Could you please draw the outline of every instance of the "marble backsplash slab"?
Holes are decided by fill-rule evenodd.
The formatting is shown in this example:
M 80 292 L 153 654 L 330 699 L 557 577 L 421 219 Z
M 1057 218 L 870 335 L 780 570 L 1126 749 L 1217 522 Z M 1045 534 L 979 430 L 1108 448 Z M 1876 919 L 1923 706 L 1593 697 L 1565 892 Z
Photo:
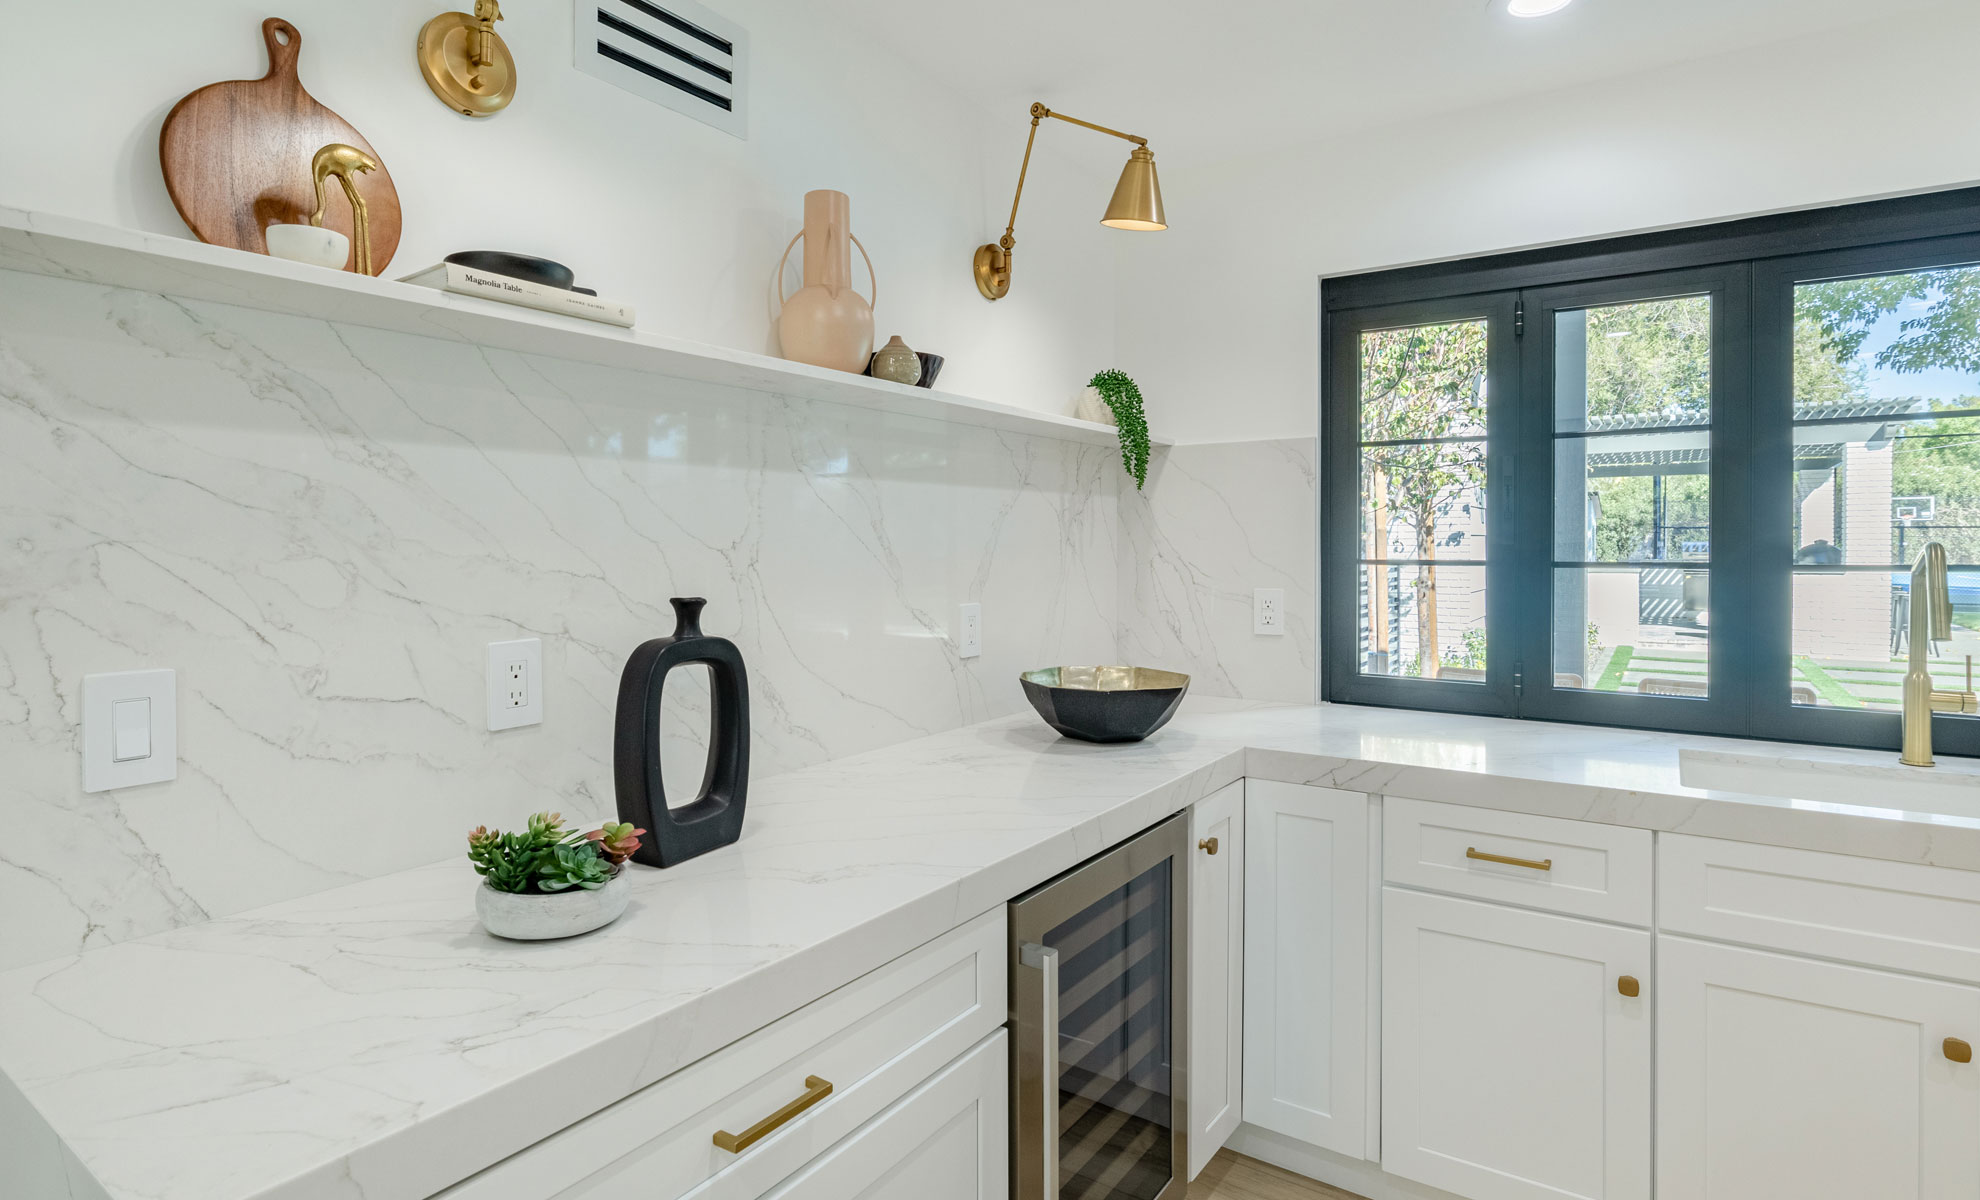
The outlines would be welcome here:
M 1316 438 L 1294 438 L 1176 446 L 1156 451 L 1144 490 L 1125 489 L 1121 504 L 1120 647 L 1127 660 L 1189 672 L 1200 695 L 1312 704 L 1317 693 Z M 1253 633 L 1254 588 L 1285 589 L 1286 634 L 1264 637 Z
M 707 596 L 706 630 L 737 640 L 750 667 L 756 774 L 773 773 L 1019 710 L 1015 672 L 1042 663 L 1113 658 L 1125 583 L 1123 537 L 1149 537 L 1123 515 L 1113 449 L 789 401 L 580 364 L 12 272 L 0 272 L 0 829 L 0 967 L 30 962 L 432 861 L 453 853 L 465 829 L 551 807 L 590 820 L 611 812 L 611 720 L 619 669 L 634 644 L 672 631 L 669 595 Z M 181 760 L 176 782 L 96 795 L 81 793 L 76 708 L 83 674 L 143 667 L 178 668 Z M 545 724 L 491 735 L 483 719 L 484 643 L 534 635 L 545 641 Z M 986 654 L 958 660 L 949 637 L 958 603 L 984 604 Z M 694 720 L 670 733 L 692 743 Z

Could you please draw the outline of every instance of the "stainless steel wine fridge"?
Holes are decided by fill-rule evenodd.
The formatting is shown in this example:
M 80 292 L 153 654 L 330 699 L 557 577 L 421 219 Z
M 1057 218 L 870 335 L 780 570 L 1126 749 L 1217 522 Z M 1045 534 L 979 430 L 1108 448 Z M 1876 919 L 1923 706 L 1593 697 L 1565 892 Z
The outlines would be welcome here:
M 1186 1189 L 1186 1059 L 1187 816 L 1162 823 L 1011 902 L 1012 1191 L 1016 1200 L 1180 1200 Z

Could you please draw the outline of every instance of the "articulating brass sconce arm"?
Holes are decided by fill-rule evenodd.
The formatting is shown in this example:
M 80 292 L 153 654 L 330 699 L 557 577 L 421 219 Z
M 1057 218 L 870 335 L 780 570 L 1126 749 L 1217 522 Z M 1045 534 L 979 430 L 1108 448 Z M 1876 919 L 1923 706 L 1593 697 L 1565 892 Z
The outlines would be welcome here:
M 995 300 L 1007 294 L 1010 282 L 1011 256 L 1015 246 L 1014 229 L 1030 159 L 1038 128 L 1043 119 L 1053 118 L 1130 142 L 1138 147 L 1131 165 L 1145 156 L 1152 173 L 1152 156 L 1147 150 L 1147 139 L 1052 111 L 1042 103 L 1034 102 L 1030 107 L 1031 124 L 1007 228 L 998 242 L 980 247 L 976 253 L 974 269 L 979 290 L 988 299 Z

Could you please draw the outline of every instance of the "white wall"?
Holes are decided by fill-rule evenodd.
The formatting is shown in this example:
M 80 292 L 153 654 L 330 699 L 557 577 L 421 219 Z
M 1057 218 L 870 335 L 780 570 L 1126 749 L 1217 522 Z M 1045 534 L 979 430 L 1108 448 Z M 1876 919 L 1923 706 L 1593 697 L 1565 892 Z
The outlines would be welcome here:
M 642 640 L 671 632 L 670 594 L 709 597 L 705 628 L 738 641 L 751 672 L 754 772 L 759 776 L 1019 710 L 1019 669 L 1115 655 L 1119 468 L 1113 449 L 779 400 L 437 341 L 0 271 L 0 828 L 0 968 L 178 926 L 458 853 L 464 830 L 550 808 L 592 822 L 612 811 L 611 710 L 624 657 Z M 346 1 L 288 13 L 303 33 L 303 81 L 369 138 L 395 177 L 407 219 L 394 275 L 463 248 L 512 248 L 565 260 L 602 292 L 637 304 L 644 329 L 760 351 L 773 349 L 768 278 L 813 187 L 844 189 L 881 276 L 878 330 L 949 358 L 943 389 L 1062 411 L 1080 382 L 1113 360 L 1113 252 L 1092 214 L 1112 167 L 1053 160 L 1028 186 L 1020 286 L 994 306 L 975 293 L 970 252 L 1001 230 L 1027 126 L 1023 113 L 974 113 L 932 75 L 851 42 L 802 0 L 713 0 L 751 31 L 756 59 L 751 138 L 743 142 L 573 70 L 569 0 L 511 2 L 503 32 L 522 64 L 517 103 L 485 122 L 455 116 L 429 93 L 413 62 L 414 35 L 444 2 Z M 264 72 L 260 5 L 214 0 L 183 5 L 15 3 L 0 13 L 0 203 L 188 237 L 160 181 L 155 148 L 164 113 L 192 87 Z M 83 674 L 144 667 L 179 669 L 181 772 L 174 783 L 82 794 L 75 717 Z M 483 726 L 483 644 L 528 635 L 544 639 L 544 724 L 492 735 Z M 963 600 L 982 602 L 989 634 L 981 659 L 956 659 L 948 626 Z
M 1320 276 L 1980 181 L 1980 92 L 1972 67 L 1980 36 L 1980 5 L 1949 3 L 1936 11 L 1693 62 L 1645 74 L 1387 128 L 1358 129 L 1335 140 L 1163 178 L 1171 229 L 1158 237 L 1119 239 L 1119 360 L 1141 383 L 1159 429 L 1184 442 L 1311 436 L 1317 432 Z
M 242 0 L 34 4 L 13 0 L 0 17 L 0 202 L 153 231 L 186 234 L 159 177 L 156 140 L 164 115 L 185 92 L 217 80 L 260 76 L 267 67 L 258 23 L 275 12 L 291 17 L 304 36 L 300 75 L 314 96 L 354 124 L 378 150 L 401 192 L 407 231 L 391 273 L 408 274 L 457 249 L 493 247 L 539 253 L 567 263 L 602 293 L 636 303 L 644 329 L 758 351 L 774 351 L 769 283 L 777 258 L 800 225 L 803 192 L 826 186 L 852 195 L 854 229 L 874 256 L 880 277 L 877 331 L 947 357 L 943 389 L 1061 412 L 1078 385 L 1113 357 L 1112 249 L 1090 210 L 1112 181 L 1108 167 L 1041 147 L 1052 169 L 1035 172 L 1027 190 L 1022 283 L 995 306 L 978 297 L 968 271 L 972 249 L 1001 231 L 1027 126 L 1022 110 L 985 115 L 956 100 L 937 75 L 846 38 L 826 11 L 803 0 L 710 0 L 750 30 L 755 56 L 750 139 L 744 142 L 573 70 L 570 0 L 509 3 L 501 32 L 519 59 L 519 96 L 507 112 L 479 121 L 452 114 L 430 92 L 413 63 L 416 32 L 446 1 L 358 0 L 284 10 Z
M 1122 488 L 1118 632 L 1121 660 L 1187 672 L 1196 694 L 1299 703 L 1312 703 L 1317 687 L 1315 487 L 1315 437 L 1175 446 L 1155 451 L 1144 491 Z M 1287 621 L 1281 635 L 1259 635 L 1254 626 L 1254 589 L 1282 589 Z
M 1016 674 L 1043 663 L 1109 660 L 1116 650 L 1120 468 L 1113 448 L 784 399 L 446 341 L 0 270 L 0 830 L 0 970 L 456 855 L 475 824 L 505 827 L 546 808 L 592 823 L 614 812 L 613 716 L 622 665 L 640 642 L 673 632 L 669 596 L 706 596 L 705 630 L 737 642 L 750 677 L 753 776 L 763 776 L 1025 709 Z M 77 714 L 85 674 L 170 667 L 178 669 L 178 779 L 96 795 L 82 793 Z M 485 643 L 542 638 L 545 710 L 542 724 L 491 734 L 484 721 Z M 679 695 L 690 714 L 665 752 L 676 799 L 700 782 L 706 686 Z M 984 605 L 984 655 L 958 659 L 952 624 L 965 600 Z

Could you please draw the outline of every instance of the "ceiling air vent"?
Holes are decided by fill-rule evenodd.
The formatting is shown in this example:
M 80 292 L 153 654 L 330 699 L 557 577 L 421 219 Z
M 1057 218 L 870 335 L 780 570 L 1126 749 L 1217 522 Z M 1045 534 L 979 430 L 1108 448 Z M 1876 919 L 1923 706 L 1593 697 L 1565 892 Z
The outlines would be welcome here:
M 575 0 L 576 66 L 582 71 L 743 139 L 747 137 L 748 48 L 747 31 L 691 0 Z

